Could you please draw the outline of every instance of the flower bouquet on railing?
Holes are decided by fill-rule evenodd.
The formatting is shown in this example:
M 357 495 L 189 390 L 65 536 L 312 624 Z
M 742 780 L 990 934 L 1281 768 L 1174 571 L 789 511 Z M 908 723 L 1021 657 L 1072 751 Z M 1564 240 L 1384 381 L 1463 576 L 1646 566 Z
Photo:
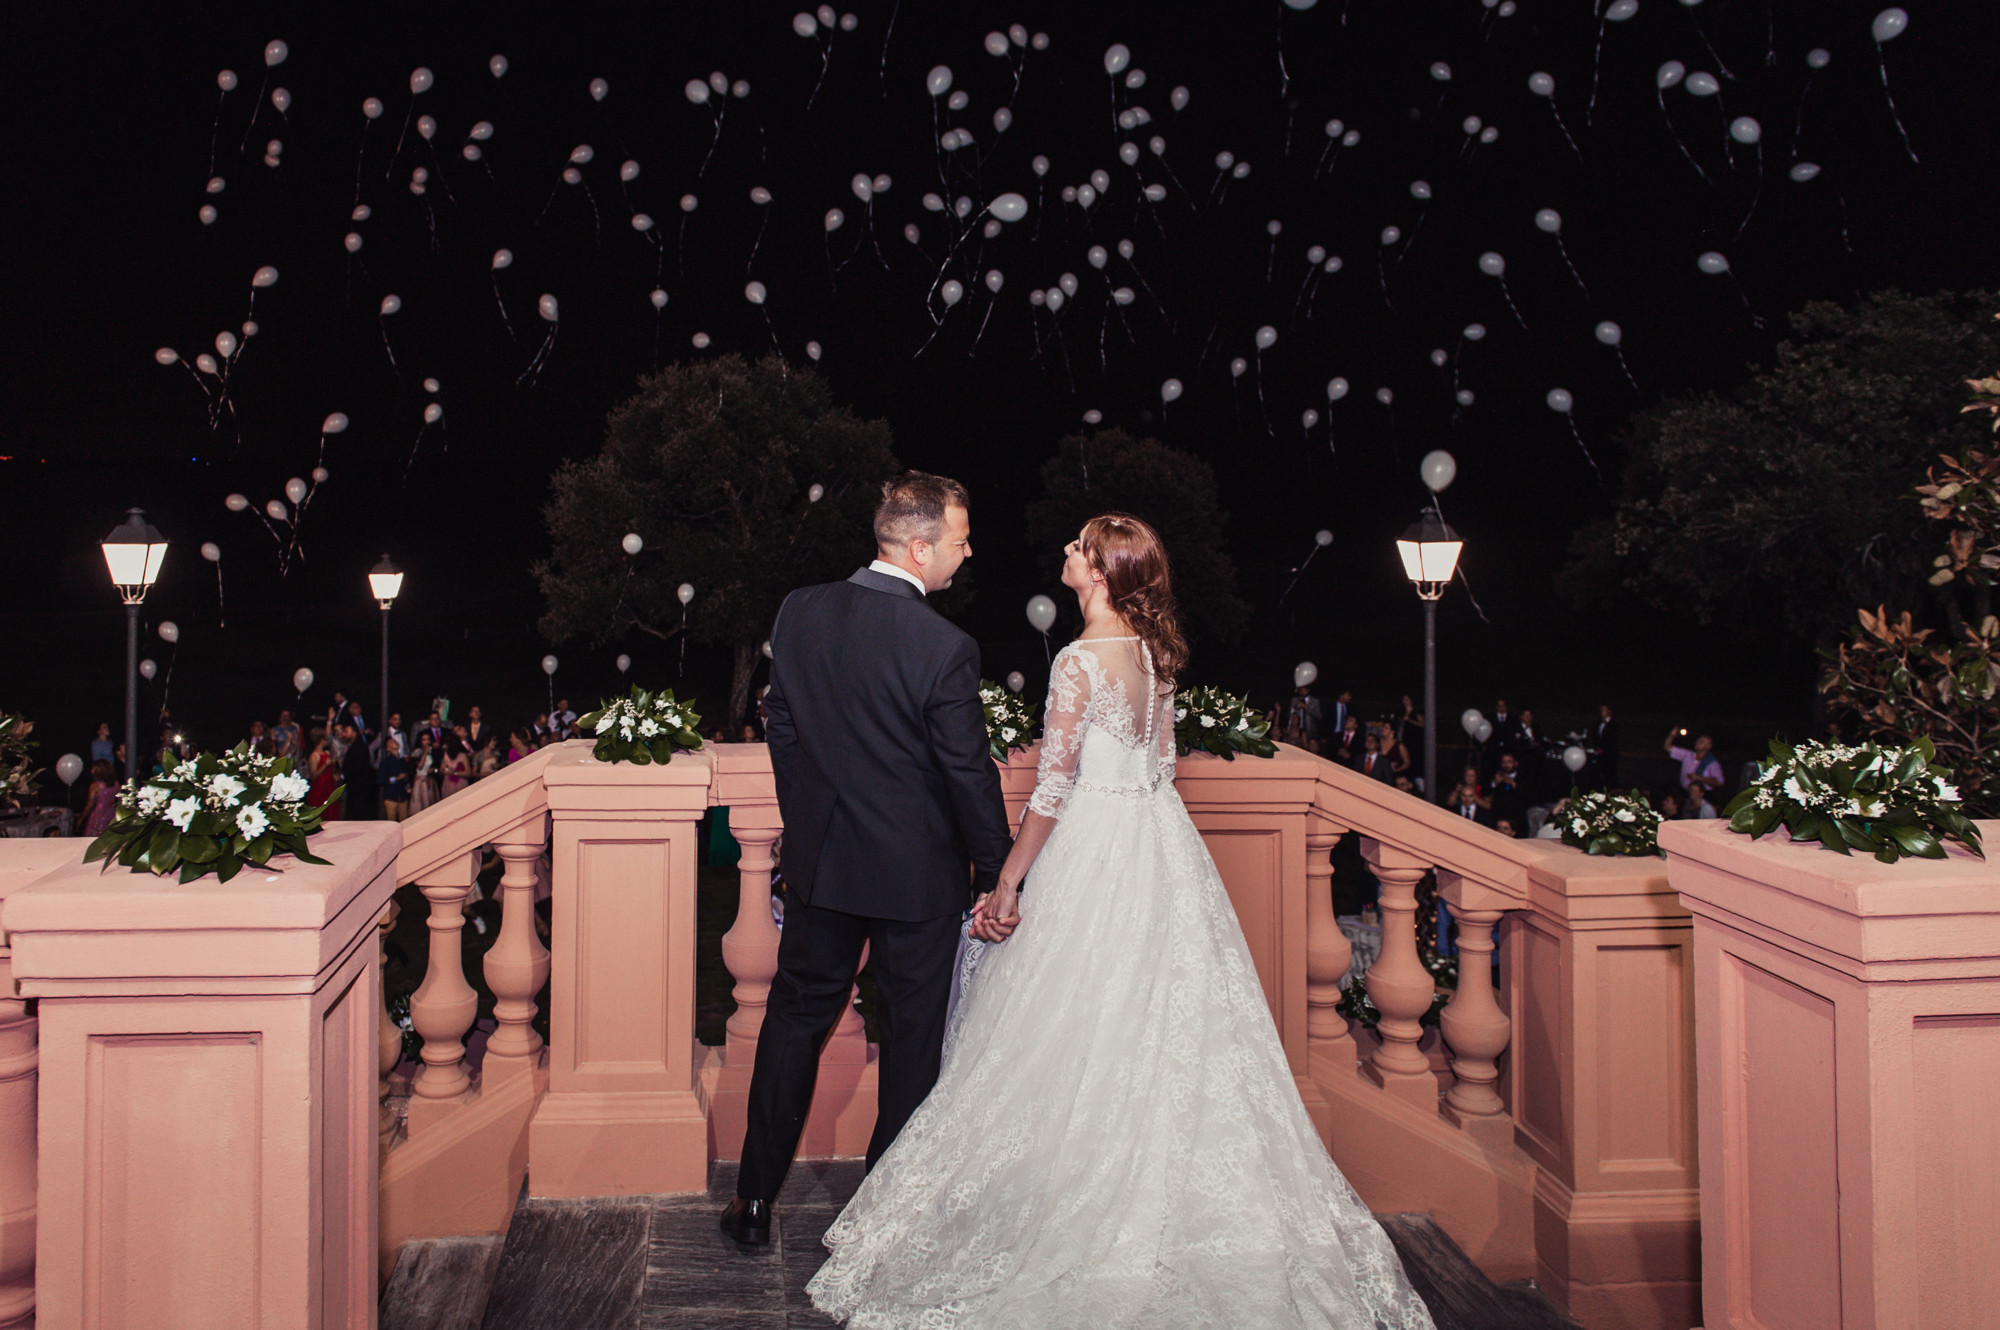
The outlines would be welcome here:
M 629 762 L 639 765 L 668 762 L 676 750 L 700 750 L 704 744 L 696 728 L 702 716 L 694 708 L 694 699 L 677 701 L 671 689 L 656 694 L 634 686 L 626 699 L 605 699 L 598 709 L 580 718 L 578 726 L 596 736 L 593 754 L 600 762 Z
M 163 753 L 164 772 L 142 783 L 128 783 L 119 793 L 115 820 L 86 850 L 84 863 L 114 856 L 121 866 L 162 876 L 178 868 L 181 884 L 213 872 L 226 883 L 247 864 L 266 865 L 274 854 L 288 853 L 305 863 L 326 864 L 308 850 L 307 838 L 320 830 L 323 807 L 307 807 L 308 781 L 294 772 L 290 757 L 270 758 L 251 752 L 243 742 L 222 755 L 205 753 L 178 762 L 170 752 Z M 344 786 L 327 799 L 328 804 L 342 797 Z
M 1214 687 L 1199 687 L 1179 691 L 1174 700 L 1176 751 L 1182 756 L 1194 751 L 1208 752 L 1232 761 L 1237 752 L 1268 758 L 1275 755 L 1277 745 L 1267 737 L 1272 722 L 1261 713 L 1248 709 L 1244 698 Z
M 1562 842 L 1590 854 L 1620 856 L 1661 855 L 1657 834 L 1663 819 L 1641 792 L 1583 791 L 1573 788 L 1560 811 L 1555 814 L 1560 825 Z
M 992 681 L 981 679 L 979 692 L 988 736 L 991 756 L 996 762 L 1005 763 L 1012 752 L 1028 747 L 1033 741 L 1037 707 L 1025 698 Z
M 1860 849 L 1889 864 L 1906 855 L 1935 859 L 1947 857 L 1942 840 L 1954 838 L 1983 859 L 1979 831 L 1960 811 L 1960 798 L 1950 770 L 1933 765 L 1936 751 L 1928 738 L 1920 738 L 1907 747 L 1882 747 L 1873 742 L 1855 746 L 1808 741 L 1795 748 L 1773 740 L 1769 762 L 1758 778 L 1723 809 L 1731 830 L 1757 838 L 1783 823 L 1793 840 L 1815 841 L 1844 855 Z

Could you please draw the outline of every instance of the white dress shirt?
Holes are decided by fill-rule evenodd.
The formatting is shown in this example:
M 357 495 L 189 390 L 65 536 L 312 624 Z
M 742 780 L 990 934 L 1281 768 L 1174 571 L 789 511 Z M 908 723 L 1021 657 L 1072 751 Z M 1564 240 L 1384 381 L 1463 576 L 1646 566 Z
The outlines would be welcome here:
M 904 568 L 877 558 L 870 563 L 869 570 L 879 573 L 891 575 L 905 580 L 927 596 L 927 591 L 921 579 Z

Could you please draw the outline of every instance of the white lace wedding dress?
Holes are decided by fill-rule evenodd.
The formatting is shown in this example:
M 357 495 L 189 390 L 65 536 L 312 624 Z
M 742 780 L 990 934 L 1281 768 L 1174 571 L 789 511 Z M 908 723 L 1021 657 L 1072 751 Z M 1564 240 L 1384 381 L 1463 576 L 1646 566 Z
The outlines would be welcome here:
M 1018 931 L 979 956 L 948 1029 L 941 1079 L 824 1238 L 832 1254 L 807 1288 L 816 1306 L 858 1330 L 1141 1330 L 1407 1329 L 1432 1325 L 1385 1234 L 1330 1159 L 1305 1112 L 1222 881 L 1175 791 L 1170 694 L 1159 695 L 1143 645 L 1133 638 L 1073 642 L 1054 660 L 1034 810 L 1060 819 L 1025 883 Z

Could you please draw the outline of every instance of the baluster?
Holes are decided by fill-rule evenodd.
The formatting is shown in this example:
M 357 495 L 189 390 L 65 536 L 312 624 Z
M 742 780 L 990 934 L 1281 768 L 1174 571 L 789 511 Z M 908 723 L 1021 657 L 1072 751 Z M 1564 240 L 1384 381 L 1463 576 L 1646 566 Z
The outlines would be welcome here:
M 386 1154 L 396 1123 L 396 1114 L 390 1102 L 390 1077 L 401 1058 L 402 1029 L 389 1015 L 385 981 L 381 986 L 384 998 L 378 1031 L 379 1113 L 379 1139 L 381 1148 Z M 400 912 L 399 903 L 392 897 L 378 925 L 378 972 L 386 978 L 386 948 L 388 939 Z
M 1345 1017 L 1336 1009 L 1342 997 L 1341 983 L 1352 961 L 1352 944 L 1339 928 L 1332 897 L 1332 852 L 1345 830 L 1315 820 L 1306 836 L 1307 858 L 1307 1033 L 1311 1058 L 1326 1058 L 1334 1070 L 1351 1074 L 1356 1062 L 1355 1045 Z
M 531 1024 L 539 1011 L 535 999 L 548 980 L 552 960 L 535 927 L 535 899 L 538 879 L 537 864 L 543 850 L 543 841 L 495 844 L 504 866 L 500 886 L 504 914 L 499 935 L 484 959 L 484 974 L 496 998 L 494 1014 L 497 1028 L 488 1040 L 482 1070 L 482 1084 L 497 1084 L 495 1077 L 507 1077 L 531 1071 L 539 1059 L 544 1040 Z M 533 832 L 539 837 L 542 827 L 538 819 Z
M 724 963 L 736 981 L 732 992 L 736 1007 L 726 1024 L 730 1060 L 751 1056 L 760 1031 L 771 985 L 777 971 L 779 932 L 771 911 L 772 846 L 779 834 L 779 827 L 731 827 L 742 852 L 739 861 L 739 910 L 733 925 L 720 939 Z
M 1511 1040 L 1511 1021 L 1498 1004 L 1493 983 L 1494 928 L 1504 912 L 1498 909 L 1472 909 L 1453 901 L 1459 924 L 1460 966 L 1457 992 L 1441 1015 L 1442 1034 L 1451 1051 L 1454 1081 L 1445 1098 L 1444 1116 L 1468 1128 L 1497 1131 L 1502 1143 L 1512 1140 L 1511 1121 L 1496 1087 L 1499 1075 L 1496 1061 Z
M 420 891 L 431 904 L 429 956 L 425 978 L 410 1000 L 413 1024 L 424 1040 L 421 1056 L 424 1065 L 411 1091 L 409 1127 L 414 1136 L 423 1122 L 450 1108 L 470 1090 L 470 1078 L 464 1063 L 464 1037 L 477 1013 L 477 994 L 465 979 L 462 955 L 463 910 L 476 881 L 480 854 L 475 851 L 465 860 L 433 875 L 433 881 L 419 881 Z
M 1367 1076 L 1397 1096 L 1425 1108 L 1436 1109 L 1439 1083 L 1425 1054 L 1417 1047 L 1423 1035 L 1421 1017 L 1428 1012 L 1435 995 L 1435 982 L 1419 958 L 1415 933 L 1416 887 L 1431 867 L 1420 859 L 1372 840 L 1364 840 L 1364 851 L 1380 884 L 1379 904 L 1382 917 L 1382 951 L 1363 979 L 1367 993 L 1381 1016 L 1377 1027 L 1381 1040 L 1365 1067 Z
M 35 1229 L 37 1213 L 37 1147 L 38 1021 L 26 1015 L 26 1002 L 12 998 L 13 980 L 5 952 L 0 952 L 0 1327 L 25 1327 L 33 1324 L 35 1308 Z

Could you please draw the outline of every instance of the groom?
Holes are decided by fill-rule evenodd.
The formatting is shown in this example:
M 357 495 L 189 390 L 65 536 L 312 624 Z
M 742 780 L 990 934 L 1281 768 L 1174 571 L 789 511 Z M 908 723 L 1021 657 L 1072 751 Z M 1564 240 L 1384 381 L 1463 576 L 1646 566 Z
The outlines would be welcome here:
M 847 1005 L 864 943 L 868 945 L 881 1003 L 877 1122 L 866 1155 L 871 1169 L 931 1089 L 939 1073 L 946 1012 L 962 914 L 974 898 L 992 890 L 1011 846 L 1008 824 L 979 699 L 979 653 L 972 638 L 930 609 L 926 596 L 947 587 L 970 551 L 967 491 L 954 480 L 912 471 L 886 483 L 873 522 L 878 558 L 845 581 L 799 589 L 786 598 L 773 629 L 767 735 L 784 829 L 783 865 L 790 896 L 753 1072 L 736 1200 L 722 1214 L 721 1227 L 741 1244 L 767 1244 L 772 1206 L 798 1144 L 812 1098 L 820 1049 Z M 1013 921 L 982 918 L 982 937 L 1003 938 Z

